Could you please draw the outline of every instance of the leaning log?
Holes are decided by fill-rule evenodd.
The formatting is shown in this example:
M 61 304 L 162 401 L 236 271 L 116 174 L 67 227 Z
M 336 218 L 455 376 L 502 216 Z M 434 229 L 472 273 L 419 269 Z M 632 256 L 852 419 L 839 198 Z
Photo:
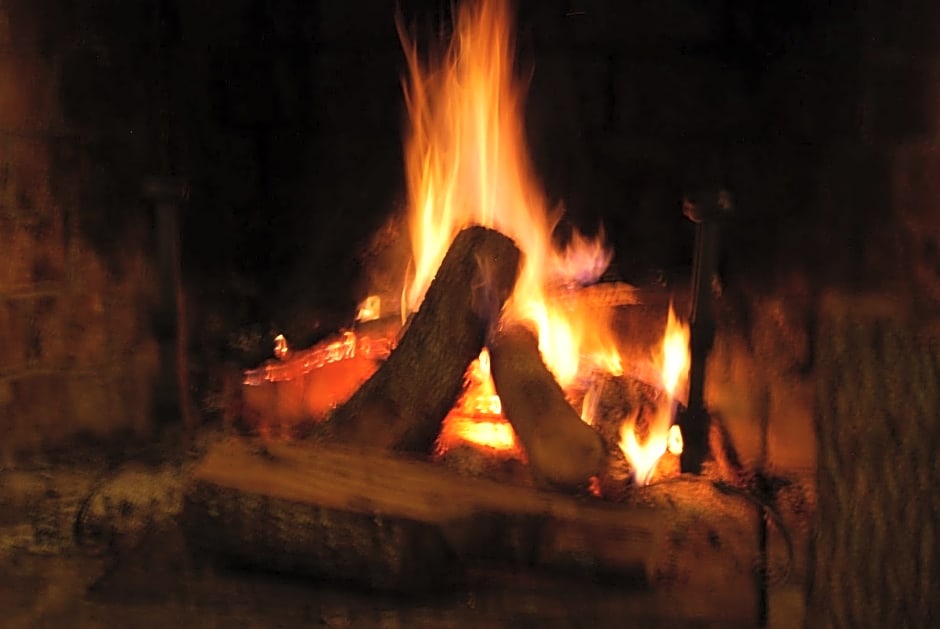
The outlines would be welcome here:
M 373 376 L 344 404 L 332 415 L 327 427 L 328 434 L 339 441 L 402 451 L 429 452 L 440 430 L 441 423 L 456 401 L 463 387 L 465 371 L 482 350 L 487 330 L 513 289 L 519 269 L 520 254 L 512 240 L 496 231 L 477 226 L 468 228 L 459 233 L 451 245 L 418 311 L 411 320 L 395 350 Z
M 602 470 L 605 460 L 605 448 L 600 434 L 583 422 L 568 402 L 561 388 L 542 360 L 535 334 L 528 328 L 519 324 L 507 324 L 504 328 L 495 332 L 489 344 L 491 371 L 495 387 L 501 401 L 503 413 L 512 425 L 526 452 L 528 460 L 538 478 L 549 483 L 564 486 L 583 485 Z
M 284 572 L 347 581 L 379 589 L 414 592 L 462 582 L 483 565 L 512 572 L 562 576 L 566 578 L 654 586 L 655 596 L 697 618 L 754 618 L 755 593 L 752 566 L 757 554 L 756 520 L 747 502 L 729 498 L 704 483 L 676 483 L 648 489 L 641 506 L 608 504 L 587 496 L 575 497 L 495 481 L 465 477 L 436 464 L 385 451 L 303 441 L 290 444 L 230 440 L 214 444 L 193 471 L 185 492 L 181 522 L 191 549 L 215 559 Z

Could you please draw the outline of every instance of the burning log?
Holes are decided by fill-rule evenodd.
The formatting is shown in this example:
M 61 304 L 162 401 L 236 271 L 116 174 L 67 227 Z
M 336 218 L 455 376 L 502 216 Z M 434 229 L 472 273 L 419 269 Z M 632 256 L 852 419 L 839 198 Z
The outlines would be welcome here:
M 526 452 L 529 463 L 538 477 L 553 484 L 568 486 L 583 485 L 604 467 L 605 449 L 600 434 L 584 423 L 568 402 L 561 388 L 542 360 L 535 334 L 525 326 L 510 325 L 495 334 L 489 346 L 493 379 L 505 415 L 513 426 Z
M 481 227 L 470 227 L 459 233 L 448 250 L 418 312 L 413 316 L 398 345 L 384 364 L 346 403 L 336 410 L 327 426 L 330 436 L 345 442 L 404 451 L 429 452 L 440 430 L 441 423 L 460 395 L 465 371 L 482 350 L 487 331 L 514 287 L 521 255 L 512 240 L 496 231 Z

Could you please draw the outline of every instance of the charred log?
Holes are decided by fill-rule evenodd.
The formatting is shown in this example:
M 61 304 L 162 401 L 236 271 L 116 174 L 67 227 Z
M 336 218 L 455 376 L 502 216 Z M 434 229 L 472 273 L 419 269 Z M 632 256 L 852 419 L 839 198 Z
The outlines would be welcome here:
M 497 331 L 489 346 L 493 380 L 501 401 L 503 412 L 512 425 L 524 448 L 533 471 L 541 480 L 564 486 L 582 485 L 604 468 L 605 450 L 600 434 L 584 423 L 566 399 L 563 391 L 542 360 L 535 334 L 525 326 L 509 325 L 504 329 Z
M 340 441 L 403 451 L 430 452 L 444 418 L 459 397 L 467 368 L 482 350 L 487 330 L 513 289 L 519 269 L 520 254 L 513 241 L 498 232 L 482 227 L 470 227 L 456 236 L 428 290 L 420 309 L 412 318 L 397 347 L 373 376 L 344 404 L 333 414 L 327 428 L 329 435 Z

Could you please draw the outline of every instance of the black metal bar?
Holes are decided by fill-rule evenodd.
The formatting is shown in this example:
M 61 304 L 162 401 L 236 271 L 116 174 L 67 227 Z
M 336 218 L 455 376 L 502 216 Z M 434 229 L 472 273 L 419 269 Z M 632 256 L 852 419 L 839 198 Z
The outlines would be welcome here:
M 186 186 L 180 179 L 164 177 L 150 177 L 144 183 L 143 189 L 144 197 L 153 205 L 157 240 L 157 257 L 160 303 L 154 314 L 155 331 L 160 349 L 160 370 L 157 394 L 157 422 L 165 422 L 170 416 L 182 419 L 186 428 L 191 428 L 194 421 L 191 411 L 186 355 L 187 341 L 180 257 L 179 218 L 180 207 L 186 196 Z
M 715 327 L 713 296 L 713 280 L 717 273 L 720 242 L 720 222 L 732 209 L 730 193 L 721 189 L 713 199 L 707 199 L 703 202 L 687 198 L 683 205 L 685 215 L 696 224 L 696 232 L 693 268 L 691 309 L 690 314 L 690 350 L 689 393 L 687 406 L 677 417 L 682 432 L 684 444 L 680 462 L 682 472 L 700 473 L 709 450 L 708 441 L 710 418 L 704 400 L 706 361 L 714 341 Z

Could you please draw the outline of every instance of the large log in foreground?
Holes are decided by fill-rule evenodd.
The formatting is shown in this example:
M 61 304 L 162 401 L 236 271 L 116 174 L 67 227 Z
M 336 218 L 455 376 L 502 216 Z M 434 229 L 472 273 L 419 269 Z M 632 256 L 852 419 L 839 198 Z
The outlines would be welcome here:
M 537 477 L 550 483 L 565 486 L 583 485 L 602 470 L 606 456 L 605 448 L 600 434 L 582 421 L 566 399 L 563 391 L 542 360 L 536 335 L 524 325 L 510 324 L 495 333 L 489 344 L 492 377 L 505 415 L 510 422 L 524 447 L 530 464 Z
M 752 568 L 757 555 L 756 519 L 745 503 L 731 501 L 705 485 L 678 482 L 646 497 L 656 506 L 617 505 L 458 475 L 438 464 L 401 458 L 393 453 L 309 443 L 259 445 L 239 439 L 215 444 L 194 471 L 185 494 L 182 522 L 190 545 L 218 557 L 276 570 L 355 582 L 379 589 L 415 591 L 462 581 L 466 569 L 481 565 L 534 569 L 568 576 L 655 585 L 659 594 L 673 593 L 685 616 L 753 618 L 756 598 Z
M 940 515 L 938 451 L 940 447 L 940 320 L 935 312 L 913 313 L 894 296 L 828 295 L 823 300 L 817 338 L 817 477 L 818 505 L 812 542 L 807 626 L 848 627 L 935 627 L 940 616 L 940 599 L 935 591 L 940 580 Z
M 417 452 L 429 452 L 440 430 L 441 422 L 454 405 L 464 385 L 464 375 L 469 365 L 481 353 L 488 328 L 513 290 L 519 269 L 520 253 L 512 240 L 496 231 L 477 226 L 461 230 L 451 245 L 418 311 L 413 317 L 396 348 L 382 366 L 347 402 L 337 409 L 326 426 L 327 432 L 339 441 L 375 447 Z

